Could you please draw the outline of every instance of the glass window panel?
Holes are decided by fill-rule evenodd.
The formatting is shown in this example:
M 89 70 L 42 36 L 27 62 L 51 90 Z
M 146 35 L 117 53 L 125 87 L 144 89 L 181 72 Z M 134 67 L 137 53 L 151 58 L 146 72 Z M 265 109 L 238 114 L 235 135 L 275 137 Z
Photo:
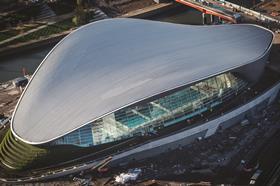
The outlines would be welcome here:
M 141 104 L 124 108 L 117 111 L 79 129 L 55 141 L 55 144 L 72 144 L 82 146 L 88 146 L 102 144 L 130 137 L 137 133 L 144 133 L 158 126 L 166 126 L 175 124 L 179 121 L 186 120 L 202 113 L 220 104 L 224 101 L 232 97 L 247 86 L 247 82 L 235 76 L 231 73 L 225 73 L 209 79 L 199 82 L 188 87 L 145 104 Z

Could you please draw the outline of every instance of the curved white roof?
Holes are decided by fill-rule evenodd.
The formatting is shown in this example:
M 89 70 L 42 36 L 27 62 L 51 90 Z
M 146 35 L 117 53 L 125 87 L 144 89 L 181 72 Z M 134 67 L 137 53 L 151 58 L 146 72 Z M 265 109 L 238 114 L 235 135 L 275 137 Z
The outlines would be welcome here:
M 84 26 L 65 37 L 47 56 L 37 70 L 21 98 L 15 110 L 12 120 L 12 131 L 19 139 L 32 144 L 42 144 L 53 140 L 81 127 L 98 118 L 123 107 L 152 96 L 214 75 L 253 62 L 264 55 L 271 46 L 273 35 L 270 31 L 254 25 L 228 25 L 206 26 L 191 26 L 135 19 L 107 19 Z

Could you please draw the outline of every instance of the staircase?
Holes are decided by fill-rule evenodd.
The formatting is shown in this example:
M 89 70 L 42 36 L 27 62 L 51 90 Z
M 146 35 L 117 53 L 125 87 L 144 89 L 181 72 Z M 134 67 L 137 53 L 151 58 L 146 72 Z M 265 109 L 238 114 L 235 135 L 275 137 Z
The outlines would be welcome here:
M 98 8 L 93 8 L 95 9 L 91 10 L 92 14 L 90 21 L 91 22 L 92 22 L 108 18 L 108 17 L 103 11 Z
M 10 129 L 9 129 L 0 145 L 0 162 L 6 167 L 10 169 L 17 170 L 21 170 L 27 167 L 33 162 L 41 157 L 46 155 L 47 154 L 47 150 L 42 148 L 36 147 L 18 140 L 13 135 Z
M 56 16 L 56 15 L 52 9 L 45 3 L 40 3 L 42 4 L 38 5 L 40 9 L 40 13 L 39 14 L 36 18 L 36 20 L 42 20 L 48 18 L 50 18 Z

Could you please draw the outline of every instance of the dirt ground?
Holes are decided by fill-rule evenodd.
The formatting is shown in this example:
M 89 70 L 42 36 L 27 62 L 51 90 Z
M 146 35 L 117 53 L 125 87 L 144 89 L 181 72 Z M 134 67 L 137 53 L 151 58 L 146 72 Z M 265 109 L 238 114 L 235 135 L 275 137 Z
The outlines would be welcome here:
M 265 2 L 260 4 L 260 5 L 256 8 L 260 11 L 266 14 L 276 18 L 280 20 L 280 0 L 270 0 L 272 1 Z
M 14 88 L 11 82 L 10 81 L 3 84 L 0 84 L 0 115 L 3 114 L 7 117 L 9 117 L 11 116 L 15 106 L 19 98 L 21 93 L 19 89 L 18 88 Z
M 280 44 L 280 33 L 276 34 L 275 35 L 274 43 L 276 43 Z
M 280 33 L 276 34 L 275 35 L 275 36 L 271 51 L 271 53 L 269 61 L 270 61 L 272 65 L 276 66 L 279 70 L 280 72 Z
M 130 12 L 131 11 L 144 8 L 154 4 L 156 3 L 152 0 L 121 0 L 117 1 L 109 0 L 96 0 L 96 4 L 105 12 L 110 16 L 113 17 Z

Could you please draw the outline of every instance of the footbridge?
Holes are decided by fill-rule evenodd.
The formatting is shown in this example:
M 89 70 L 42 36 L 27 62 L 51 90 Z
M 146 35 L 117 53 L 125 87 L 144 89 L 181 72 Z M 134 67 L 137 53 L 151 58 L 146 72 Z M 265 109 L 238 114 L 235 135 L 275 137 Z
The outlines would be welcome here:
M 210 15 L 211 22 L 213 22 L 213 16 L 217 16 L 219 18 L 231 23 L 237 23 L 236 17 L 234 16 L 234 12 L 229 11 L 218 5 L 211 2 L 190 0 L 174 0 L 177 2 L 186 6 L 192 7 L 193 8 L 201 12 L 202 12 L 203 25 L 205 23 L 204 19 L 206 14 Z

